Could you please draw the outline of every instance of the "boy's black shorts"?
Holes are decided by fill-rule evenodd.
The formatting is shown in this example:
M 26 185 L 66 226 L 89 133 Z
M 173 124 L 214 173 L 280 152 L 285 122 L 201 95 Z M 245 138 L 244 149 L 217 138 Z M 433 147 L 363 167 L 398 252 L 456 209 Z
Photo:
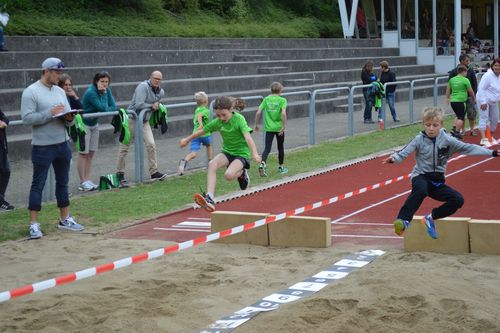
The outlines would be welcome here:
M 240 160 L 242 163 L 244 167 L 244 169 L 250 169 L 250 162 L 245 158 L 240 156 L 236 156 L 229 154 L 225 152 L 221 152 L 225 155 L 229 162 L 228 166 L 235 160 Z
M 457 118 L 461 120 L 464 120 L 465 118 L 466 102 L 451 102 L 450 104 Z

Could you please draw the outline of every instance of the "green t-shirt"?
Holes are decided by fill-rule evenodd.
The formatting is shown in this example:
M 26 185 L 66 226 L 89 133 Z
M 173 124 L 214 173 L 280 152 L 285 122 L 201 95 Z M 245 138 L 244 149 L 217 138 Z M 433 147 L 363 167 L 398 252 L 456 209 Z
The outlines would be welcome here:
M 287 108 L 287 100 L 281 96 L 275 95 L 269 95 L 263 100 L 258 109 L 264 110 L 264 127 L 265 131 L 270 132 L 278 132 L 283 128 L 282 110 Z
M 194 128 L 193 129 L 193 133 L 197 131 L 198 129 L 200 124 L 198 122 L 198 117 L 201 112 L 202 116 L 202 125 L 203 127 L 210 122 L 210 110 L 205 106 L 198 106 L 195 110 L 195 111 L 193 119 Z M 211 134 L 206 134 L 201 137 L 204 137 L 208 136 Z
M 451 91 L 450 102 L 463 102 L 467 101 L 468 95 L 468 91 L 467 93 L 468 88 L 471 88 L 471 85 L 469 79 L 463 76 L 459 75 L 457 75 L 448 81 L 448 85 L 450 86 Z
M 247 159 L 251 159 L 250 150 L 245 139 L 244 134 L 248 132 L 252 133 L 252 129 L 248 125 L 243 115 L 233 111 L 233 115 L 229 121 L 225 123 L 218 118 L 211 121 L 203 127 L 204 131 L 209 134 L 216 131 L 219 131 L 222 137 L 222 152 L 230 154 L 230 155 L 243 157 Z

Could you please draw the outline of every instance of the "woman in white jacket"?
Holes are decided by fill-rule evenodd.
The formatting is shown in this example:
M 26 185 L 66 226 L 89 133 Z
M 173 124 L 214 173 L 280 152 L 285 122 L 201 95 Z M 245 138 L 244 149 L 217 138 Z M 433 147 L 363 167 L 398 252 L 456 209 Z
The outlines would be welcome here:
M 498 103 L 500 102 L 500 58 L 496 58 L 493 62 L 490 69 L 483 76 L 480 81 L 476 97 L 479 116 L 479 122 L 478 127 L 481 134 L 481 145 L 484 145 L 488 143 L 488 139 L 486 137 L 486 130 L 489 120 L 489 126 L 492 134 L 496 129 L 499 117 Z

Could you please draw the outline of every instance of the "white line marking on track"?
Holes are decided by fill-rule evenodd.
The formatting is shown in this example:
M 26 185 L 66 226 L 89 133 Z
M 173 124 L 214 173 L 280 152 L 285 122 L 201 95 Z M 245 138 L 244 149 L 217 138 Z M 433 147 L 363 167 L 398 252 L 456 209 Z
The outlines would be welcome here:
M 209 233 L 212 231 L 208 230 L 190 229 L 172 228 L 168 228 L 156 227 L 152 229 L 154 230 L 169 231 L 184 231 L 201 232 Z
M 194 217 L 189 217 L 186 219 L 191 220 L 195 220 L 204 221 L 208 220 L 208 221 L 212 220 L 210 218 Z
M 186 226 L 191 227 L 210 228 L 211 224 L 211 222 L 199 222 L 183 221 L 173 226 L 178 227 L 184 227 Z
M 483 172 L 488 173 L 500 173 L 500 170 L 486 170 Z
M 411 190 L 409 190 L 395 195 L 391 197 L 365 207 L 358 210 L 342 217 L 332 221 L 331 224 L 335 224 L 345 219 L 358 214 L 362 212 L 390 201 L 400 197 L 411 192 Z M 494 158 L 492 157 L 486 159 L 470 165 L 461 169 L 454 171 L 454 172 L 447 175 L 447 178 L 467 170 L 471 168 L 491 160 Z
M 403 237 L 395 236 L 386 236 L 368 235 L 357 235 L 341 234 L 337 234 L 335 235 L 331 235 L 331 237 L 344 238 L 368 238 L 387 239 L 403 239 Z

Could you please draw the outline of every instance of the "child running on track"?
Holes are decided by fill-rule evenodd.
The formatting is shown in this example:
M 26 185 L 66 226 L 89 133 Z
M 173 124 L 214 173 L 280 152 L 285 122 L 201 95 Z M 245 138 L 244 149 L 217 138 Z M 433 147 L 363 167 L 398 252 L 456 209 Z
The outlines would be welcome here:
M 247 171 L 250 167 L 250 158 L 253 158 L 256 163 L 260 163 L 261 159 L 257 151 L 256 146 L 250 134 L 252 130 L 248 125 L 243 115 L 233 111 L 233 107 L 232 100 L 228 97 L 222 96 L 215 99 L 213 107 L 217 118 L 213 120 L 189 136 L 180 140 L 180 147 L 185 147 L 190 141 L 207 133 L 219 131 L 222 138 L 222 152 L 216 155 L 209 163 L 207 173 L 207 193 L 195 194 L 194 199 L 198 205 L 210 212 L 215 210 L 214 196 L 216 181 L 216 173 L 219 168 L 227 167 L 224 176 L 229 182 L 237 178 L 241 190 L 245 190 L 249 185 L 250 180 Z
M 202 145 L 206 146 L 209 162 L 212 158 L 212 153 L 211 138 L 210 134 L 205 134 L 191 141 L 190 152 L 184 157 L 186 158 L 180 160 L 178 170 L 178 175 L 183 175 L 185 171 L 188 161 L 189 161 L 195 158 L 200 150 Z M 205 92 L 202 91 L 195 93 L 194 97 L 197 104 L 198 105 L 194 112 L 193 123 L 194 124 L 193 133 L 200 129 L 210 121 L 210 111 L 207 106 L 208 106 L 208 97 Z
M 446 100 L 448 104 L 450 104 L 456 116 L 455 125 L 451 131 L 451 135 L 459 139 L 463 139 L 462 132 L 464 125 L 468 95 L 470 95 L 473 104 L 475 104 L 475 95 L 470 82 L 467 76 L 467 67 L 463 65 L 459 65 L 457 68 L 457 75 L 450 79 L 446 88 Z
M 403 236 L 404 230 L 408 228 L 413 217 L 425 198 L 429 197 L 445 203 L 438 207 L 432 209 L 431 213 L 426 215 L 422 220 L 427 229 L 427 233 L 434 239 L 438 237 L 435 227 L 434 220 L 450 216 L 464 205 L 464 197 L 458 192 L 445 184 L 445 173 L 448 159 L 455 153 L 470 155 L 498 156 L 499 151 L 485 148 L 477 145 L 465 143 L 447 134 L 443 127 L 443 111 L 439 108 L 430 107 L 423 110 L 423 124 L 424 130 L 415 137 L 408 145 L 398 152 L 385 159 L 382 163 L 400 163 L 414 151 L 416 162 L 411 174 L 412 184 L 412 190 L 399 212 L 394 224 L 395 233 L 399 236 Z
M 283 86 L 278 82 L 273 82 L 271 85 L 271 94 L 266 97 L 260 105 L 256 114 L 255 125 L 255 131 L 259 131 L 260 116 L 263 110 L 264 112 L 264 129 L 266 133 L 265 140 L 265 147 L 262 156 L 262 161 L 259 166 L 259 173 L 261 177 L 267 177 L 266 162 L 271 149 L 274 137 L 276 137 L 278 150 L 278 161 L 279 163 L 278 172 L 285 175 L 289 170 L 283 165 L 284 161 L 284 144 L 285 136 L 286 114 L 287 100 L 280 96 Z

